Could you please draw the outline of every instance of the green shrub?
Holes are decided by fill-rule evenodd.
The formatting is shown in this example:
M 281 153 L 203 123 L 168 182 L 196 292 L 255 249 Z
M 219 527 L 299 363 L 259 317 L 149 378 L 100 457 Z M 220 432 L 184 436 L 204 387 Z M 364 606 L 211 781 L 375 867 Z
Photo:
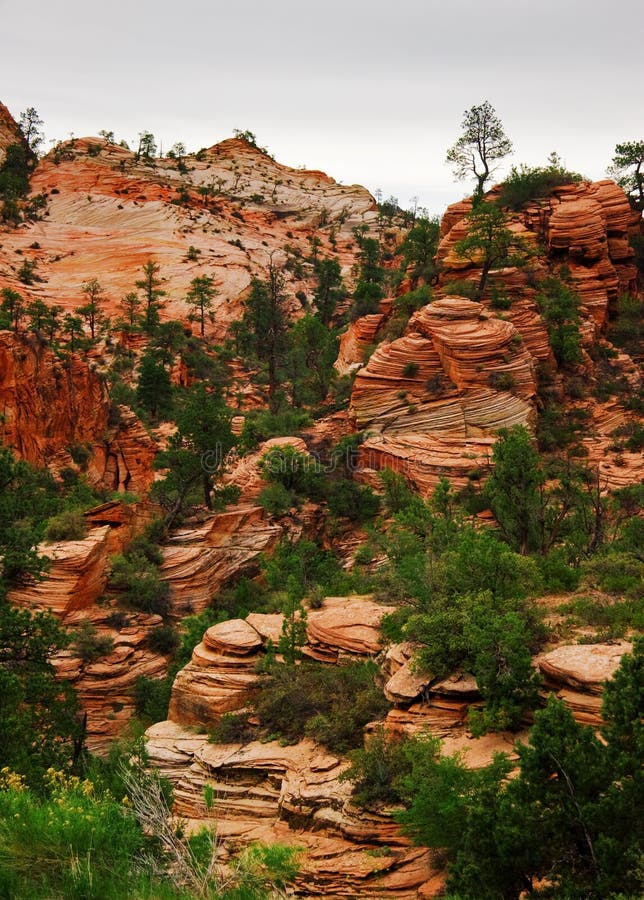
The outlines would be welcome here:
M 137 404 L 137 393 L 135 389 L 131 387 L 121 380 L 114 381 L 109 390 L 111 402 L 113 406 L 123 405 L 132 408 Z
M 503 288 L 492 285 L 490 289 L 491 298 L 490 303 L 491 308 L 497 310 L 507 310 L 511 308 L 512 304 L 512 299 L 508 296 L 507 291 Z
M 109 585 L 112 589 L 121 592 L 126 602 L 135 608 L 148 613 L 154 613 L 164 616 L 169 612 L 169 587 L 167 582 L 161 580 L 156 565 L 150 561 L 144 553 L 136 551 L 114 557 L 112 561 Z
M 144 533 L 134 537 L 128 546 L 124 554 L 128 558 L 135 556 L 143 558 L 152 566 L 158 566 L 163 562 L 163 557 L 159 546 Z
M 412 615 L 406 626 L 406 638 L 420 643 L 421 647 L 417 654 L 417 663 L 420 669 L 438 677 L 444 677 L 460 668 L 473 673 L 485 702 L 483 714 L 474 713 L 470 719 L 470 727 L 479 733 L 489 730 L 504 730 L 518 727 L 523 713 L 537 703 L 538 676 L 532 666 L 532 652 L 536 650 L 543 635 L 536 611 L 525 602 L 511 596 L 493 595 L 489 590 L 434 599 L 427 611 Z M 477 563 L 472 559 L 467 565 L 473 574 Z
M 406 378 L 412 379 L 416 377 L 418 373 L 420 368 L 418 364 L 414 362 L 408 362 L 403 369 L 403 377 Z
M 151 723 L 165 721 L 167 717 L 173 681 L 173 676 L 157 679 L 140 676 L 135 683 L 133 694 L 137 714 L 145 721 Z
M 208 740 L 212 743 L 224 744 L 239 743 L 247 743 L 255 739 L 257 735 L 257 727 L 249 724 L 250 713 L 224 713 L 217 724 L 212 728 L 208 735 Z
M 409 319 L 411 315 L 419 309 L 431 302 L 432 298 L 432 291 L 429 286 L 424 285 L 416 289 L 396 297 L 393 302 L 394 317 L 400 317 L 405 321 Z
M 572 623 L 580 626 L 589 625 L 607 630 L 610 634 L 603 637 L 622 637 L 628 629 L 634 628 L 640 631 L 644 628 L 644 611 L 641 600 L 635 599 L 602 598 L 581 596 L 574 598 L 558 607 L 558 612 L 567 616 Z
M 550 345 L 558 364 L 562 366 L 570 366 L 578 363 L 582 360 L 581 343 L 581 335 L 579 329 L 579 296 L 567 283 L 564 271 L 561 277 L 549 276 L 541 281 L 535 299 L 548 326 Z
M 624 552 L 620 553 L 604 553 L 581 563 L 582 584 L 612 594 L 622 595 L 629 599 L 636 600 L 644 600 L 644 561 L 633 553 Z
M 76 653 L 85 663 L 90 663 L 101 657 L 110 654 L 114 647 L 114 640 L 108 635 L 100 635 L 93 624 L 89 620 L 85 620 L 80 624 L 78 628 L 73 634 L 73 641 L 72 645 Z
M 503 391 L 511 391 L 516 386 L 516 382 L 512 374 L 506 371 L 491 371 L 488 376 L 488 385 L 496 390 Z
M 172 655 L 180 644 L 180 637 L 173 626 L 166 624 L 152 630 L 149 635 L 147 641 L 148 646 L 153 652 L 165 655 Z
M 406 740 L 387 733 L 384 728 L 379 727 L 368 736 L 364 747 L 350 752 L 351 767 L 340 775 L 340 780 L 354 782 L 352 799 L 362 808 L 379 804 L 399 804 L 402 800 L 398 787 L 399 780 L 410 772 L 410 765 L 405 750 Z
M 260 443 L 271 438 L 281 436 L 296 436 L 305 428 L 312 424 L 312 420 L 309 414 L 305 412 L 291 410 L 273 414 L 266 410 L 248 412 L 246 416 L 239 444 L 241 450 L 246 451 L 254 448 Z
M 384 498 L 386 507 L 390 513 L 396 513 L 406 508 L 413 502 L 414 494 L 408 485 L 403 475 L 394 471 L 388 467 L 379 472 L 379 479 L 384 489 Z
M 320 480 L 321 470 L 319 463 L 309 454 L 300 452 L 291 445 L 286 445 L 273 448 L 261 459 L 260 470 L 264 479 L 283 486 L 288 491 L 307 495 L 315 490 L 315 482 Z
M 380 284 L 376 283 L 363 282 L 359 282 L 353 294 L 353 301 L 350 312 L 350 317 L 353 322 L 363 316 L 379 313 L 380 303 L 384 296 L 384 292 Z
M 274 591 L 288 590 L 292 600 L 299 601 L 316 585 L 322 585 L 328 588 L 330 593 L 334 588 L 341 590 L 345 577 L 336 558 L 332 552 L 319 549 L 315 543 L 304 539 L 294 543 L 284 539 L 275 549 L 271 556 L 262 560 L 261 564 L 268 587 Z
M 516 210 L 520 209 L 525 203 L 538 198 L 546 196 L 557 186 L 577 182 L 583 179 L 581 175 L 565 170 L 558 158 L 554 157 L 548 167 L 530 167 L 523 164 L 518 168 L 512 167 L 508 176 L 503 183 L 499 201 L 500 205 Z
M 277 734 L 290 741 L 297 741 L 307 735 L 322 743 L 334 752 L 343 753 L 362 744 L 362 729 L 368 722 L 383 717 L 389 705 L 376 682 L 378 668 L 372 663 L 359 662 L 327 667 L 316 663 L 304 662 L 297 666 L 275 666 L 270 679 L 263 683 L 253 705 L 263 728 L 268 734 Z
M 258 502 L 270 515 L 277 516 L 282 516 L 287 514 L 291 508 L 297 504 L 296 496 L 293 492 L 288 490 L 281 483 L 275 483 L 269 485 L 261 491 L 258 498 Z
M 45 539 L 50 542 L 74 540 L 81 540 L 85 538 L 87 531 L 86 523 L 81 511 L 77 509 L 65 510 L 50 519 L 45 530 Z
M 362 486 L 351 480 L 344 479 L 333 483 L 329 491 L 328 502 L 329 511 L 336 517 L 346 518 L 353 522 L 359 522 L 364 521 L 377 515 L 380 508 L 380 500 L 369 486 Z
M 575 590 L 579 584 L 580 576 L 579 568 L 570 565 L 567 554 L 564 548 L 556 548 L 545 555 L 537 558 L 537 564 L 543 579 L 544 589 L 551 592 L 568 591 Z
M 92 454 L 91 447 L 86 444 L 78 444 L 69 447 L 69 452 L 72 459 L 82 470 L 86 469 Z
M 617 314 L 615 319 L 609 326 L 609 338 L 612 343 L 630 353 L 640 353 L 644 334 L 644 315 L 642 303 L 638 296 L 622 295 L 617 299 Z

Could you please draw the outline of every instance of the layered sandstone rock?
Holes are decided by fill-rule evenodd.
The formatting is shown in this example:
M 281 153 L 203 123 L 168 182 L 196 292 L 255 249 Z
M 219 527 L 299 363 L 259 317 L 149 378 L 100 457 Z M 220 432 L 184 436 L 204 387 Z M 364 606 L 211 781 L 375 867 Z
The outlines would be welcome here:
M 260 677 L 255 671 L 269 640 L 276 645 L 282 632 L 282 614 L 251 614 L 244 620 L 227 621 L 209 628 L 193 653 L 192 661 L 178 674 L 173 686 L 168 722 L 155 724 L 146 734 L 150 762 L 173 782 L 176 813 L 199 822 L 210 815 L 204 803 L 204 787 L 214 789 L 217 833 L 225 841 L 277 840 L 303 848 L 296 893 L 310 896 L 411 897 L 433 875 L 427 852 L 410 848 L 387 811 L 358 810 L 351 802 L 351 784 L 338 780 L 348 763 L 308 740 L 286 747 L 278 743 L 212 744 L 185 726 L 212 726 L 224 712 L 245 707 Z M 379 621 L 391 608 L 380 606 L 367 597 L 326 598 L 321 608 L 308 613 L 306 654 L 335 663 L 343 657 L 371 657 L 380 650 Z
M 81 708 L 86 717 L 86 745 L 91 752 L 104 753 L 115 739 L 122 735 L 128 723 L 135 714 L 135 685 L 139 678 L 159 679 L 167 673 L 168 657 L 151 650 L 149 644 L 150 634 L 162 625 L 162 617 L 93 606 L 67 615 L 64 622 L 73 635 L 79 627 L 90 625 L 98 638 L 111 640 L 112 648 L 105 654 L 84 662 L 73 642 L 69 649 L 58 654 L 53 661 L 57 677 L 70 682 L 76 691 Z
M 91 530 L 83 540 L 66 541 L 41 545 L 37 550 L 50 562 L 45 580 L 12 589 L 9 595 L 10 602 L 34 609 L 46 610 L 61 618 L 74 611 L 86 609 L 103 593 L 108 578 L 108 546 L 110 531 L 109 524 Z
M 209 628 L 193 652 L 191 662 L 178 673 L 172 688 L 169 718 L 181 724 L 201 724 L 210 727 L 218 722 L 223 713 L 242 709 L 250 699 L 262 676 L 258 672 L 258 663 L 263 658 L 269 641 L 276 647 L 282 634 L 284 619 L 283 614 L 251 614 L 244 620 L 229 620 Z M 369 596 L 327 597 L 319 609 L 309 611 L 306 624 L 306 642 L 302 648 L 304 655 L 315 660 L 336 664 L 347 658 L 370 658 L 379 653 L 381 646 L 379 624 L 385 614 L 393 612 L 394 608 L 375 603 Z
M 373 602 L 369 596 L 327 597 L 321 609 L 310 612 L 307 619 L 307 650 L 311 656 L 328 661 L 336 661 L 344 654 L 363 656 L 372 656 L 378 653 L 381 648 L 380 623 L 383 616 L 392 612 L 396 609 Z
M 67 450 L 74 445 L 92 444 L 105 433 L 108 422 L 109 403 L 103 380 L 84 362 L 72 355 L 61 361 L 33 334 L 27 335 L 0 331 L 0 391 L 1 435 L 2 443 L 13 448 L 23 459 L 40 466 L 46 465 L 51 458 L 65 450 L 69 466 L 74 464 Z
M 104 381 L 89 364 L 73 354 L 61 360 L 33 333 L 2 331 L 0 337 L 0 439 L 23 459 L 37 466 L 47 466 L 56 474 L 67 468 L 77 468 L 72 455 L 76 447 L 86 447 L 90 454 L 86 474 L 91 483 L 116 491 L 145 492 L 155 477 L 151 466 L 158 447 L 135 414 L 127 407 L 119 406 L 114 417 Z
M 187 321 L 190 309 L 185 300 L 192 278 L 207 275 L 213 278 L 217 291 L 214 324 L 206 323 L 207 334 L 222 340 L 231 322 L 238 319 L 253 276 L 265 277 L 270 263 L 281 265 L 287 260 L 283 248 L 288 244 L 292 253 L 308 258 L 312 233 L 321 241 L 320 254 L 337 256 L 345 276 L 349 277 L 358 252 L 352 231 L 356 225 L 376 221 L 376 204 L 364 187 L 340 185 L 321 172 L 289 169 L 243 140 L 230 139 L 197 154 L 186 156 L 181 167 L 172 159 L 139 160 L 134 153 L 98 138 L 82 138 L 65 142 L 40 161 L 31 183 L 33 193 L 47 195 L 47 215 L 3 236 L 0 252 L 0 286 L 16 287 L 29 300 L 37 298 L 71 312 L 83 303 L 82 283 L 96 277 L 105 290 L 105 314 L 113 317 L 121 314 L 117 304 L 141 276 L 141 268 L 151 257 L 158 263 L 165 295 L 161 318 Z M 22 257 L 36 261 L 40 281 L 28 287 L 19 283 L 16 273 Z M 288 274 L 293 313 L 302 309 L 295 292 L 308 286 L 297 277 Z
M 169 583 L 172 613 L 176 618 L 203 610 L 216 595 L 218 590 L 234 576 L 248 566 L 259 554 L 272 548 L 284 533 L 281 525 L 270 522 L 264 510 L 259 506 L 241 505 L 210 516 L 201 523 L 190 527 L 186 526 L 173 532 L 167 545 L 162 548 L 163 556 L 161 575 Z
M 127 407 L 120 405 L 117 409 L 117 423 L 112 429 L 107 441 L 94 446 L 94 454 L 89 466 L 89 474 L 106 487 L 114 491 L 144 494 L 148 491 L 154 479 L 153 461 L 159 449 L 156 442 L 148 433 L 139 418 Z
M 188 731 L 169 721 L 148 729 L 146 746 L 152 763 L 175 784 L 176 813 L 189 820 L 209 818 L 202 795 L 205 785 L 212 787 L 216 798 L 214 811 L 218 834 L 224 841 L 245 842 L 256 840 L 293 844 L 301 848 L 300 870 L 294 887 L 298 896 L 412 898 L 432 874 L 428 851 L 410 848 L 388 816 L 355 809 L 350 803 L 350 784 L 337 780 L 347 764 L 310 741 L 284 747 L 275 742 L 240 745 L 209 745 L 203 735 Z
M 383 313 L 378 313 L 361 317 L 350 324 L 345 332 L 341 335 L 338 357 L 335 367 L 340 375 L 345 375 L 354 370 L 363 364 L 376 339 L 377 334 L 387 318 Z
M 446 297 L 424 307 L 412 317 L 402 338 L 380 346 L 356 376 L 352 398 L 352 408 L 358 429 L 367 431 L 369 436 L 360 449 L 360 463 L 367 478 L 369 472 L 386 466 L 403 473 L 423 494 L 431 491 L 441 477 L 448 475 L 462 485 L 474 469 L 487 468 L 489 446 L 500 428 L 532 423 L 534 417 L 532 402 L 536 391 L 534 362 L 514 326 L 490 313 L 479 304 L 457 297 Z
M 626 641 L 619 641 L 609 644 L 585 644 L 561 646 L 539 658 L 539 668 L 546 679 L 548 683 L 568 686 L 580 690 L 595 694 L 601 693 L 603 682 L 610 679 L 620 664 L 622 657 L 632 651 L 632 644 Z
M 601 695 L 604 682 L 611 679 L 619 665 L 624 654 L 631 652 L 633 645 L 625 641 L 608 644 L 564 645 L 538 658 L 539 669 L 544 678 L 544 697 L 547 691 L 552 691 L 564 702 L 578 722 L 595 727 L 602 725 L 601 710 Z

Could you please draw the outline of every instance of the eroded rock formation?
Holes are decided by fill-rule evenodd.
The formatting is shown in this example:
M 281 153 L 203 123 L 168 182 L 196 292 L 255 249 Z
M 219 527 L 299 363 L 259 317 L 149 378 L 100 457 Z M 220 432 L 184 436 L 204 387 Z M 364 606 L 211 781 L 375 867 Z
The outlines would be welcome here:
M 565 266 L 571 287 L 580 295 L 580 330 L 583 346 L 588 349 L 598 341 L 618 294 L 635 291 L 636 271 L 628 238 L 640 225 L 622 189 L 609 180 L 594 183 L 582 182 L 556 187 L 548 197 L 527 203 L 519 212 L 509 213 L 508 227 L 536 251 L 525 266 L 493 269 L 489 274 L 480 304 L 449 295 L 450 283 L 477 286 L 481 273 L 481 259 L 461 257 L 455 247 L 468 234 L 471 200 L 454 203 L 443 216 L 437 260 L 441 268 L 433 302 L 412 316 L 401 339 L 382 342 L 356 376 L 351 404 L 356 427 L 368 436 L 361 449 L 361 479 L 375 482 L 376 471 L 386 466 L 402 473 L 425 495 L 432 491 L 440 477 L 447 476 L 459 487 L 488 470 L 490 445 L 499 429 L 516 424 L 535 425 L 537 368 L 557 373 L 546 326 L 537 299 L 539 281 Z M 592 404 L 585 442 L 591 462 L 600 466 L 603 487 L 618 487 L 643 474 L 641 458 L 611 459 L 608 454 L 611 443 L 603 404 Z M 356 336 L 364 332 L 372 343 L 386 317 L 370 316 L 353 324 L 345 335 L 339 364 L 344 372 L 359 363 Z M 586 381 L 593 378 L 593 362 L 586 355 L 576 375 Z M 626 358 L 623 369 L 635 390 L 641 377 Z M 499 296 L 509 308 L 496 312 L 492 308 Z M 497 200 L 500 188 L 494 188 L 487 200 Z
M 462 486 L 473 470 L 487 468 L 490 447 L 499 428 L 531 423 L 534 419 L 532 400 L 536 392 L 534 362 L 513 325 L 484 309 L 481 305 L 459 297 L 446 297 L 424 307 L 410 319 L 405 336 L 376 349 L 366 366 L 357 373 L 351 398 L 357 429 L 367 431 L 368 438 L 361 447 L 360 462 L 364 469 L 373 470 L 386 466 L 402 472 L 426 494 L 445 473 Z
M 116 419 L 110 416 L 110 403 L 104 381 L 89 364 L 73 353 L 60 360 L 35 333 L 0 331 L 0 441 L 35 466 L 48 466 L 55 474 L 66 468 L 77 468 L 72 455 L 77 447 L 87 448 L 90 457 L 86 473 L 91 483 L 113 490 L 145 491 L 153 480 L 152 464 L 157 448 L 137 417 L 127 407 L 119 407 Z
M 309 239 L 314 232 L 324 255 L 336 254 L 345 275 L 349 274 L 358 253 L 352 234 L 353 226 L 376 219 L 375 201 L 363 187 L 341 185 L 321 172 L 287 168 L 244 140 L 231 139 L 183 159 L 181 166 L 173 159 L 140 160 L 135 153 L 99 138 L 81 138 L 63 143 L 40 161 L 31 181 L 32 193 L 47 195 L 46 216 L 4 236 L 0 250 L 0 285 L 17 289 L 29 300 L 37 298 L 71 312 L 85 301 L 81 284 L 95 277 L 105 290 L 104 313 L 113 317 L 121 314 L 117 304 L 141 276 L 141 267 L 152 257 L 159 265 L 165 298 L 160 318 L 187 321 L 190 308 L 185 301 L 191 280 L 204 274 L 213 278 L 217 291 L 214 324 L 206 323 L 207 336 L 224 337 L 231 322 L 238 318 L 253 276 L 264 277 L 273 253 L 275 265 L 285 263 L 284 246 L 306 257 L 310 252 Z M 36 262 L 39 281 L 29 286 L 19 283 L 16 273 L 22 257 Z M 304 286 L 294 279 L 293 293 Z
M 415 897 L 423 884 L 431 897 L 443 881 L 430 865 L 430 852 L 410 847 L 387 812 L 358 810 L 351 802 L 351 785 L 338 779 L 348 763 L 308 739 L 286 747 L 275 741 L 225 745 L 208 743 L 205 733 L 195 733 L 195 726 L 210 727 L 227 711 L 243 709 L 261 677 L 255 670 L 269 639 L 276 644 L 282 631 L 283 615 L 250 614 L 246 620 L 226 621 L 209 629 L 193 653 L 192 661 L 178 674 L 173 687 L 169 721 L 152 726 L 145 735 L 151 763 L 174 783 L 177 814 L 200 822 L 209 816 L 203 793 L 206 784 L 214 789 L 218 836 L 236 843 L 257 840 L 284 842 L 302 847 L 301 869 L 295 891 L 304 896 L 347 897 Z M 391 608 L 373 602 L 369 597 L 327 598 L 320 609 L 309 612 L 306 639 L 305 654 L 335 665 L 344 658 L 371 658 L 381 650 L 379 621 Z

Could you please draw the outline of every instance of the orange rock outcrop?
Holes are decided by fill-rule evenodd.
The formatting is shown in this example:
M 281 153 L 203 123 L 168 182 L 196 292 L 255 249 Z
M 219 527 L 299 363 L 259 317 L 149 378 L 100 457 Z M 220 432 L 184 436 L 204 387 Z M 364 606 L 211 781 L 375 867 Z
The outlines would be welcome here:
M 441 476 L 448 475 L 462 487 L 472 471 L 488 465 L 489 449 L 499 428 L 531 423 L 534 419 L 533 399 L 536 392 L 534 361 L 514 326 L 477 304 L 460 297 L 446 297 L 424 307 L 411 318 L 403 337 L 380 346 L 356 376 L 351 403 L 357 429 L 367 431 L 368 437 L 361 447 L 360 463 L 367 478 L 369 472 L 386 466 L 403 473 L 424 493 L 431 491 Z
M 75 467 L 72 454 L 75 447 L 84 446 L 91 452 L 86 472 L 90 482 L 112 490 L 140 492 L 146 491 L 153 479 L 152 462 L 158 448 L 134 413 L 126 407 L 120 407 L 115 421 L 111 419 L 110 401 L 104 381 L 87 362 L 72 354 L 61 360 L 33 333 L 0 331 L 0 441 L 14 450 L 20 457 L 37 466 L 48 466 L 55 474 L 67 467 Z
M 462 488 L 475 473 L 478 478 L 489 467 L 489 450 L 499 429 L 516 424 L 536 424 L 536 374 L 538 365 L 556 372 L 547 329 L 536 299 L 539 280 L 567 265 L 572 286 L 580 296 L 582 346 L 588 349 L 600 338 L 618 294 L 636 291 L 636 271 L 628 236 L 640 226 L 625 194 L 613 181 L 579 182 L 555 188 L 548 197 L 527 203 L 519 212 L 508 212 L 508 227 L 536 250 L 542 246 L 523 268 L 509 267 L 491 270 L 480 304 L 447 294 L 450 283 L 459 280 L 478 285 L 482 263 L 459 255 L 455 246 L 468 234 L 471 200 L 461 201 L 449 207 L 442 218 L 437 259 L 441 268 L 433 302 L 413 315 L 402 338 L 381 344 L 356 375 L 351 403 L 356 429 L 367 433 L 360 454 L 360 479 L 375 483 L 377 470 L 387 467 L 404 474 L 423 494 L 430 493 L 443 475 Z M 603 409 L 593 406 L 586 439 L 590 456 L 602 467 L 602 483 L 611 488 L 642 476 L 642 461 L 606 458 L 611 437 L 602 423 Z M 353 325 L 344 337 L 343 372 L 357 364 L 354 335 L 366 329 L 372 341 L 382 323 L 369 316 Z M 509 309 L 494 313 L 492 300 L 500 293 L 508 298 Z M 586 356 L 578 376 L 587 379 L 593 375 L 592 360 Z M 498 199 L 499 188 L 494 188 L 488 199 Z M 632 374 L 634 389 L 639 376 Z
M 74 445 L 86 443 L 92 444 L 107 431 L 109 404 L 104 382 L 83 360 L 73 354 L 61 361 L 33 334 L 20 334 L 4 331 L 0 333 L 0 411 L 2 415 L 1 435 L 2 443 L 13 448 L 22 458 L 42 467 Z M 68 464 L 74 463 L 67 453 Z
M 24 138 L 16 122 L 8 109 L 4 104 L 0 102 L 0 166 L 3 162 L 6 154 L 6 149 L 9 145 L 16 144 L 24 144 Z
M 81 284 L 96 277 L 104 289 L 104 312 L 111 317 L 120 316 L 119 303 L 141 277 L 141 268 L 151 257 L 158 263 L 164 292 L 161 320 L 173 318 L 187 322 L 190 309 L 185 299 L 192 279 L 205 274 L 213 278 L 216 289 L 214 324 L 206 321 L 206 334 L 222 340 L 232 321 L 238 319 L 253 276 L 265 277 L 270 263 L 284 264 L 287 244 L 293 253 L 308 257 L 312 233 L 321 241 L 320 253 L 338 257 L 345 277 L 349 277 L 358 252 L 352 233 L 354 226 L 377 219 L 375 201 L 363 187 L 342 185 L 320 172 L 285 167 L 244 140 L 230 139 L 182 160 L 181 165 L 174 159 L 141 160 L 131 151 L 97 138 L 81 138 L 65 142 L 41 160 L 31 180 L 32 193 L 47 195 L 47 210 L 41 219 L 4 233 L 0 250 L 0 285 L 17 289 L 27 299 L 60 305 L 68 313 L 85 302 Z M 22 259 L 35 261 L 39 280 L 24 286 L 16 276 Z M 287 273 L 292 294 L 306 286 L 297 276 Z M 294 313 L 302 306 L 293 298 Z
M 152 726 L 145 735 L 150 762 L 173 782 L 177 815 L 200 822 L 209 815 L 202 796 L 206 784 L 214 789 L 217 832 L 224 842 L 279 841 L 300 846 L 303 852 L 295 892 L 306 896 L 411 898 L 434 877 L 438 886 L 442 880 L 432 868 L 428 851 L 411 847 L 387 812 L 359 810 L 351 802 L 351 785 L 338 779 L 348 763 L 308 739 L 287 748 L 274 741 L 224 745 L 208 743 L 204 734 L 195 733 L 195 726 L 211 727 L 225 712 L 244 708 L 262 676 L 255 671 L 269 639 L 275 644 L 281 635 L 283 616 L 272 614 L 250 614 L 246 620 L 227 621 L 208 629 L 193 653 L 192 661 L 177 675 L 173 687 L 168 721 Z M 335 665 L 344 658 L 370 658 L 381 652 L 379 621 L 391 609 L 365 597 L 327 598 L 320 609 L 309 611 L 304 653 Z

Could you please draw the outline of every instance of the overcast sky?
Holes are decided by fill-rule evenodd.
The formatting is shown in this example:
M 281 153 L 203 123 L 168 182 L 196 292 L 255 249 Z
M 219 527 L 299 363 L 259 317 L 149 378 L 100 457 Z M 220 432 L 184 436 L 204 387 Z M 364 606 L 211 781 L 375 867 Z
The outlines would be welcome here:
M 593 178 L 603 177 L 617 141 L 644 139 L 644 1 L 534 0 L 327 0 L 315 4 L 300 0 L 113 0 L 99 4 L 89 0 L 0 0 L 0 98 L 15 115 L 33 105 L 44 120 L 47 139 L 91 135 L 104 128 L 131 142 L 142 129 L 152 131 L 165 149 L 180 140 L 192 151 L 232 135 L 233 128 L 251 129 L 281 163 L 323 169 L 337 179 L 395 195 L 405 207 L 414 194 L 435 214 L 472 187 L 454 182 L 444 161 L 446 149 L 458 137 L 464 110 L 487 99 L 493 104 L 516 148 L 511 163 L 543 164 L 551 150 L 557 150 L 569 168 Z

